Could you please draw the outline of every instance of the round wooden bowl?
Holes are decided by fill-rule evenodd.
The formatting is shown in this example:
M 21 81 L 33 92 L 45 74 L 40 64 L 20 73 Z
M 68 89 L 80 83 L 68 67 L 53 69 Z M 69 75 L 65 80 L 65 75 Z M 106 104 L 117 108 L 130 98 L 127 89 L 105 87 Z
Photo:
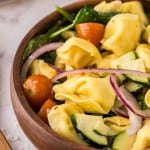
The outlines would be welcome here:
M 45 123 L 40 119 L 32 109 L 28 103 L 25 97 L 23 92 L 21 79 L 20 74 L 21 69 L 22 65 L 22 60 L 23 54 L 28 42 L 36 35 L 37 35 L 47 30 L 50 26 L 54 22 L 61 17 L 57 12 L 53 12 L 47 16 L 34 26 L 27 34 L 22 41 L 19 47 L 16 52 L 13 63 L 12 67 L 11 76 L 10 86 L 11 96 L 13 106 L 16 116 L 21 127 L 26 135 L 37 148 L 43 150 L 94 150 L 94 148 L 89 147 L 77 144 L 67 140 L 61 137 L 57 134 Z M 77 10 L 83 6 L 88 4 L 90 5 L 94 5 L 98 3 L 103 0 L 82 0 L 77 2 L 76 2 L 66 6 L 65 9 L 69 11 L 73 11 Z M 146 1 L 141 1 L 146 9 L 148 10 L 150 5 L 148 0 Z

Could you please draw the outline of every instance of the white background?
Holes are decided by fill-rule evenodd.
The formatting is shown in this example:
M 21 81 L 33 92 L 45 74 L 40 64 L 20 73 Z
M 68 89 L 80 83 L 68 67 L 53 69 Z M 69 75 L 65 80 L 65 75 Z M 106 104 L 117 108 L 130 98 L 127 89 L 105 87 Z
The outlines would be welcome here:
M 54 10 L 55 3 L 61 6 L 63 6 L 70 3 L 76 1 L 74 0 L 10 0 L 11 1 L 13 2 L 10 3 L 6 0 L 1 0 L 3 1 L 7 1 L 8 3 L 6 4 L 2 4 L 0 0 L 0 128 L 3 132 L 8 140 L 13 149 L 14 150 L 34 150 L 36 149 L 26 137 L 23 132 L 21 128 L 19 126 L 14 113 L 11 102 L 9 89 L 10 91 L 9 83 L 10 75 L 10 71 L 13 59 L 14 56 L 17 48 L 20 42 L 24 36 L 33 25 L 37 23 L 40 19 L 48 14 Z

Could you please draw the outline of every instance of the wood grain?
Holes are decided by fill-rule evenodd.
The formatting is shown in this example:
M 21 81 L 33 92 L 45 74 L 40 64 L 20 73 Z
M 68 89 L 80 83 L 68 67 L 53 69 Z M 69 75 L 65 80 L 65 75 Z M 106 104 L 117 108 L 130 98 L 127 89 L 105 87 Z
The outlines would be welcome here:
M 12 150 L 7 140 L 1 130 L 0 133 L 0 149 L 3 150 Z
M 53 12 L 44 18 L 39 22 L 29 31 L 20 44 L 16 52 L 13 63 L 10 78 L 11 76 L 10 85 L 11 97 L 14 110 L 19 123 L 21 127 L 26 135 L 36 147 L 40 150 L 96 150 L 95 148 L 84 146 L 85 145 L 80 145 L 65 139 L 57 134 L 46 124 L 40 119 L 32 109 L 28 103 L 24 95 L 20 74 L 22 65 L 22 59 L 24 51 L 29 41 L 35 36 L 48 30 L 52 24 L 53 24 L 61 17 L 57 12 Z M 73 11 L 77 10 L 85 5 L 94 5 L 102 1 L 103 0 L 80 0 L 77 2 L 64 7 L 66 11 Z M 149 11 L 150 13 L 150 5 L 149 0 L 138 0 L 143 3 L 145 10 Z M 132 1 L 130 0 L 121 0 L 124 1 Z M 0 146 L 0 150 L 4 150 L 2 149 L 1 148 L 1 144 Z M 105 0 L 108 1 L 112 1 L 110 0 Z

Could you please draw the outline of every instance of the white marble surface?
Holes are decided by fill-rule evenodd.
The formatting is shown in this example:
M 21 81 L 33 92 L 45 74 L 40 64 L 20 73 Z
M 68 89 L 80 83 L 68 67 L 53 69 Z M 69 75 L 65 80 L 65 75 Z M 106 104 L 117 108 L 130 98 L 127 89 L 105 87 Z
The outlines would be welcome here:
M 10 91 L 9 83 L 10 75 L 10 71 L 13 59 L 14 56 L 17 48 L 20 42 L 24 36 L 33 25 L 38 22 L 41 18 L 45 16 L 54 10 L 54 5 L 57 4 L 61 6 L 65 5 L 74 1 L 76 0 L 69 1 L 71 0 L 10 0 L 11 3 L 8 2 L 9 0 L 3 0 L 1 1 L 7 1 L 7 3 L 8 4 L 0 4 L 0 128 L 3 132 L 11 145 L 13 150 L 34 150 L 36 149 L 26 137 L 24 134 L 17 121 L 12 107 L 9 89 Z

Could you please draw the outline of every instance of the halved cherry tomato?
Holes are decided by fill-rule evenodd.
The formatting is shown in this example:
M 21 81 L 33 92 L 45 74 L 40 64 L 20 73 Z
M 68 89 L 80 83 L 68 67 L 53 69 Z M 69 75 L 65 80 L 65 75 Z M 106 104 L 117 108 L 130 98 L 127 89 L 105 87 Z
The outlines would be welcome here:
M 76 25 L 76 29 L 77 35 L 81 38 L 82 38 L 91 42 L 96 46 L 98 46 L 100 41 L 103 37 L 104 33 L 104 25 L 99 23 L 80 23 L 82 24 L 78 24 Z
M 51 99 L 47 99 L 49 100 L 46 100 L 40 109 L 38 113 L 38 115 L 44 122 L 48 123 L 47 112 L 49 108 L 50 110 L 53 106 L 58 105 Z
M 30 105 L 36 110 L 40 109 L 40 108 L 45 101 L 51 96 L 52 83 L 50 79 L 47 77 L 43 75 L 32 75 L 30 76 L 24 81 L 23 86 L 24 92 L 27 99 Z

